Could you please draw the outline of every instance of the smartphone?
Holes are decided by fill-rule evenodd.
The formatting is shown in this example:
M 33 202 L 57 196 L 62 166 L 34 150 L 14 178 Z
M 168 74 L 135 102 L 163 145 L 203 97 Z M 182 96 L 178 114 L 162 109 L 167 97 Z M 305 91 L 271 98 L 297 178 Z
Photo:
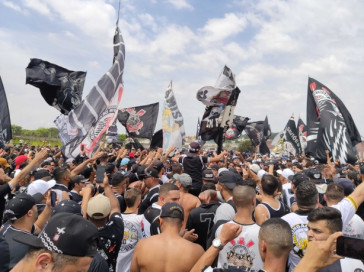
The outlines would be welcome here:
M 54 207 L 55 207 L 57 198 L 57 193 L 53 191 L 51 191 L 51 206 Z
M 338 255 L 355 259 L 364 260 L 364 240 L 362 239 L 353 238 L 351 237 L 341 236 L 337 238 L 336 253 Z
M 99 166 L 97 166 L 96 175 L 96 182 L 99 183 L 103 183 L 105 170 L 106 166 L 97 165 Z

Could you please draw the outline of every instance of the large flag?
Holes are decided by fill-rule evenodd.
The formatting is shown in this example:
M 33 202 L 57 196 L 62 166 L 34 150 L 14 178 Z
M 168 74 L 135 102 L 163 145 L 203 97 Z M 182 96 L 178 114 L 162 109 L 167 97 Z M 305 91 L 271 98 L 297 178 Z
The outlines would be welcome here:
M 120 144 L 120 142 L 118 138 L 117 127 L 115 120 L 114 122 L 109 128 L 106 133 L 106 143 L 111 144 Z
M 226 131 L 224 135 L 224 138 L 227 140 L 233 140 L 238 138 L 244 130 L 249 120 L 249 118 L 236 115 L 234 115 L 233 121 L 229 127 Z
M 302 152 L 305 152 L 307 145 L 307 127 L 301 118 L 299 117 L 297 124 L 297 129 L 301 146 L 302 150 Z
M 112 67 L 101 78 L 78 107 L 71 111 L 68 116 L 61 115 L 54 121 L 59 130 L 59 136 L 63 143 L 62 152 L 67 157 L 75 157 L 79 154 L 81 145 L 83 146 L 87 156 L 90 156 L 97 147 L 103 135 L 113 123 L 117 116 L 121 101 L 123 91 L 122 76 L 124 71 L 125 47 L 123 39 L 117 25 L 114 37 L 114 50 L 118 52 Z
M 287 123 L 287 124 L 284 130 L 284 149 L 287 153 L 289 155 L 294 155 L 292 156 L 301 155 L 302 151 L 298 134 L 297 128 L 295 123 L 294 116 L 292 115 Z
M 12 138 L 12 134 L 10 116 L 7 100 L 4 87 L 2 81 L 1 76 L 0 78 L 0 148 L 5 148 L 5 143 L 11 140 Z
M 260 145 L 264 137 L 264 121 L 259 121 L 255 122 L 248 122 L 245 128 L 245 131 L 251 141 L 253 146 L 255 147 Z
M 277 134 L 272 141 L 272 144 L 274 147 L 272 151 L 272 152 L 277 153 L 282 153 L 284 150 L 284 137 L 285 131 L 283 130 Z
M 146 138 L 151 139 L 153 135 L 157 121 L 158 114 L 159 108 L 159 103 L 157 103 L 146 105 L 128 108 L 121 109 L 118 113 L 118 121 L 125 127 L 127 132 L 130 137 Z
M 263 138 L 259 146 L 259 152 L 262 154 L 270 154 L 270 151 L 268 147 L 266 142 L 269 138 L 271 135 L 271 131 L 270 126 L 268 121 L 268 117 L 266 115 L 266 117 L 263 124 Z
M 163 130 L 161 129 L 154 133 L 154 135 L 152 137 L 150 145 L 150 149 L 155 149 L 162 148 L 163 146 Z
M 355 152 L 353 147 L 361 141 L 360 135 L 352 118 L 349 112 L 341 100 L 326 86 L 312 78 L 308 78 L 308 84 L 307 107 L 307 125 L 308 129 L 307 144 L 307 151 L 313 155 L 317 159 L 321 161 L 326 161 L 326 155 L 325 150 L 329 150 L 334 160 L 335 159 L 339 159 L 341 163 L 353 163 L 357 160 Z
M 181 113 L 178 108 L 177 104 L 172 88 L 172 81 L 168 87 L 165 94 L 164 107 L 162 114 L 163 143 L 163 149 L 166 150 L 171 146 L 174 146 L 181 149 L 184 144 L 185 140 L 185 132 L 183 118 Z
M 86 72 L 78 71 L 71 71 L 55 64 L 40 59 L 32 58 L 26 69 L 26 84 L 29 84 L 39 88 L 42 96 L 49 105 L 54 107 L 62 113 L 67 114 L 81 103 L 84 83 L 86 75 Z
M 220 132 L 220 128 L 226 131 L 232 122 L 234 115 L 234 110 L 240 91 L 236 86 L 235 77 L 231 69 L 226 66 L 225 65 L 221 74 L 220 74 L 214 87 L 208 86 L 201 88 L 197 93 L 197 99 L 207 106 L 201 122 L 200 130 L 201 140 L 206 141 L 214 139 L 217 143 Z

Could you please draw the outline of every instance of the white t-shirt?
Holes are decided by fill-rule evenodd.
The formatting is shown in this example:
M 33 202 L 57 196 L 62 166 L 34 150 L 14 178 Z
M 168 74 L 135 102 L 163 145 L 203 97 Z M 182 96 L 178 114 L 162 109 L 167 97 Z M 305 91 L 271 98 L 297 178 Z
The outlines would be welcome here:
M 118 254 L 116 266 L 116 271 L 121 272 L 126 272 L 130 271 L 130 267 L 133 253 L 136 245 L 139 240 L 142 239 L 141 222 L 143 215 L 131 214 L 121 214 L 124 222 L 124 235 L 120 249 Z
M 249 271 L 253 272 L 263 268 L 264 265 L 259 252 L 259 244 L 258 236 L 260 228 L 257 224 L 246 225 L 242 225 L 232 220 L 227 223 L 233 223 L 242 226 L 242 231 L 238 237 L 228 243 L 224 247 L 219 253 L 217 267 L 222 268 L 237 267 L 242 268 L 242 271 Z M 223 225 L 222 225 L 216 230 L 215 237 L 218 237 L 222 229 Z
M 308 213 L 300 215 L 294 212 L 292 212 L 282 217 L 282 219 L 289 223 L 292 231 L 293 243 L 293 248 L 289 254 L 288 263 L 289 270 L 290 272 L 296 267 L 298 263 L 304 255 L 307 245 L 308 241 L 307 236 L 307 224 L 308 222 L 307 217 Z M 355 209 L 353 205 L 348 198 L 345 198 L 337 204 L 332 206 L 340 211 L 342 216 L 343 226 L 347 225 L 355 214 Z
M 346 236 L 350 236 L 351 237 L 360 239 L 364 239 L 364 222 L 361 218 L 361 217 L 356 214 L 355 214 L 348 224 L 344 226 L 343 230 L 343 234 Z

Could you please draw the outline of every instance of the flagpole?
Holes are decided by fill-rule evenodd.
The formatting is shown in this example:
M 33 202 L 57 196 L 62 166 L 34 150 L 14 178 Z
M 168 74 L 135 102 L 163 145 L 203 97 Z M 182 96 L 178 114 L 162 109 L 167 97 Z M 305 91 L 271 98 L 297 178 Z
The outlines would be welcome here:
M 219 127 L 218 135 L 217 146 L 217 154 L 220 154 L 222 152 L 223 146 L 223 141 L 224 129 L 223 127 Z

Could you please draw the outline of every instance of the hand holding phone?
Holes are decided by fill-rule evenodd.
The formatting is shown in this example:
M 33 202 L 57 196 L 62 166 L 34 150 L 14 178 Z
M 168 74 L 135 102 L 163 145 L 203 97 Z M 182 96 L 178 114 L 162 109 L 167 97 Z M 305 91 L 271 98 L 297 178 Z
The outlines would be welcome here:
M 341 236 L 337 238 L 336 253 L 338 255 L 355 259 L 364 260 L 364 240 L 345 236 Z
M 103 183 L 105 170 L 106 166 L 97 165 L 99 166 L 97 166 L 96 175 L 96 182 L 99 183 Z

